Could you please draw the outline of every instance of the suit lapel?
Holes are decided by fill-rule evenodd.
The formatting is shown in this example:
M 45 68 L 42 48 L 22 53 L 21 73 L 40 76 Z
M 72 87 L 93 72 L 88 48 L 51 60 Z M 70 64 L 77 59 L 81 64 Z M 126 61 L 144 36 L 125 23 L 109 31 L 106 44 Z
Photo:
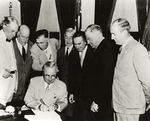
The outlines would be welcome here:
M 22 56 L 17 44 L 16 39 L 14 39 L 13 42 L 15 52 L 17 52 L 17 56 L 19 54 L 22 58 Z
M 13 40 L 13 43 L 14 49 L 16 58 L 17 60 L 19 55 L 20 57 L 18 58 L 21 58 L 24 63 L 24 61 L 22 57 L 21 53 L 19 49 L 16 41 L 17 41 L 16 38 Z
M 118 54 L 118 59 L 117 63 L 121 62 L 119 61 L 122 60 L 122 58 L 128 53 L 129 43 L 130 45 L 133 41 L 133 39 L 131 38 L 126 45 L 125 45 L 120 54 Z
M 31 55 L 30 50 L 32 46 L 32 43 L 28 42 L 27 52 L 26 57 L 25 63 L 26 61 L 27 63 L 30 58 L 31 60 Z

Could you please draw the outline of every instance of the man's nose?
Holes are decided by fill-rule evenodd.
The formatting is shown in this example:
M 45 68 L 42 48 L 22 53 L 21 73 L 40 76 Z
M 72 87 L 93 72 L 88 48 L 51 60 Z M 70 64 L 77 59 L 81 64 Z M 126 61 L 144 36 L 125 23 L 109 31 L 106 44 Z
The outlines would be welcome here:
M 16 34 L 16 32 L 11 33 L 13 34 L 14 37 Z

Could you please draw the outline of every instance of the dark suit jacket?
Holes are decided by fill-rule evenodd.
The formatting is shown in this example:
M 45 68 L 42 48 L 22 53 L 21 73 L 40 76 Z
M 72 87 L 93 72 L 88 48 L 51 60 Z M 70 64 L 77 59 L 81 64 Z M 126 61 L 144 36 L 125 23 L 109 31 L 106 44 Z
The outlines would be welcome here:
M 26 57 L 26 60 L 24 61 L 17 45 L 16 40 L 13 40 L 13 44 L 15 52 L 15 55 L 17 63 L 18 77 L 18 87 L 17 92 L 14 96 L 13 98 L 17 97 L 16 96 L 20 98 L 21 99 L 25 98 L 23 97 L 27 88 L 28 84 L 29 84 L 30 76 L 31 68 L 32 64 L 32 60 L 30 50 L 32 46 L 33 45 L 31 41 L 28 41 L 28 45 Z
M 84 79 L 83 89 L 84 95 L 83 93 L 85 106 L 89 111 L 90 109 L 90 107 L 93 101 L 99 105 L 99 112 L 103 112 L 107 110 L 107 106 L 109 108 L 111 107 L 112 89 L 112 84 L 114 71 L 115 61 L 116 60 L 115 57 L 112 52 L 111 47 L 111 43 L 108 41 L 104 39 L 99 45 L 97 49 L 95 50 L 93 55 L 88 66 L 88 68 L 86 71 L 86 75 Z
M 83 84 L 82 80 L 83 82 L 82 78 L 86 76 L 86 73 L 85 73 L 88 67 L 89 61 L 93 53 L 93 50 L 90 45 L 86 45 L 88 46 L 85 56 L 82 67 L 81 68 L 80 62 L 79 53 L 76 49 L 70 56 L 69 71 L 69 94 L 74 94 L 75 98 L 75 100 L 80 98 L 81 100 L 82 98 L 82 85 L 83 87 L 82 83 Z
M 74 50 L 74 46 L 72 49 L 68 57 L 68 60 L 66 64 L 65 55 L 65 47 L 62 47 L 62 48 L 58 50 L 57 55 L 57 64 L 59 72 L 58 71 L 58 76 L 61 81 L 63 81 L 68 87 L 68 66 L 70 55 Z

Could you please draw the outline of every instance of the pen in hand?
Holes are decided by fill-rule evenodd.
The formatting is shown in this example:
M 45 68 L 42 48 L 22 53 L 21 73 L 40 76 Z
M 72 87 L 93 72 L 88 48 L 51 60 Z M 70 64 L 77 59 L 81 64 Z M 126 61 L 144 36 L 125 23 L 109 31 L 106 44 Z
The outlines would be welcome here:
M 45 105 L 46 107 L 50 107 L 48 106 L 47 106 L 45 102 L 44 103 L 43 99 L 40 99 L 41 104 Z
M 43 104 L 47 109 L 47 111 L 53 111 L 57 109 L 58 107 L 58 105 L 56 104 L 52 104 L 49 106 L 47 106 L 45 102 L 44 103 L 43 99 L 40 99 L 41 104 Z M 46 109 L 42 109 L 40 110 L 46 111 Z

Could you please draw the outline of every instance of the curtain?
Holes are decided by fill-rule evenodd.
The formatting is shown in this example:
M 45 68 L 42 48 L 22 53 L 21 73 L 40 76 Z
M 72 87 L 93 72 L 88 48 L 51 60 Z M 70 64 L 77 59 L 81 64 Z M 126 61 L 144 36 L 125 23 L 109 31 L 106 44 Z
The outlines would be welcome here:
M 103 30 L 103 34 L 106 35 L 107 31 L 109 31 L 109 25 L 108 27 L 109 22 L 109 18 L 113 15 L 110 15 L 114 12 L 111 12 L 113 8 L 113 2 L 114 4 L 116 0 L 95 0 L 95 24 L 97 24 L 101 26 Z
M 146 8 L 146 0 L 137 0 L 137 8 L 138 14 L 139 28 L 140 32 L 138 33 L 140 34 L 139 37 L 141 39 L 142 39 L 143 33 L 144 30 L 147 17 Z
M 64 33 L 66 29 L 70 27 L 74 28 L 75 20 L 75 6 L 76 0 L 55 0 L 56 4 L 57 11 L 59 24 L 60 28 L 61 36 L 61 46 L 64 46 L 65 45 L 64 38 Z
M 34 43 L 35 41 L 34 34 L 36 30 L 37 26 L 37 25 L 39 14 L 41 2 L 41 0 L 18 0 L 20 1 L 21 9 L 21 24 L 26 24 L 30 29 L 30 40 Z

